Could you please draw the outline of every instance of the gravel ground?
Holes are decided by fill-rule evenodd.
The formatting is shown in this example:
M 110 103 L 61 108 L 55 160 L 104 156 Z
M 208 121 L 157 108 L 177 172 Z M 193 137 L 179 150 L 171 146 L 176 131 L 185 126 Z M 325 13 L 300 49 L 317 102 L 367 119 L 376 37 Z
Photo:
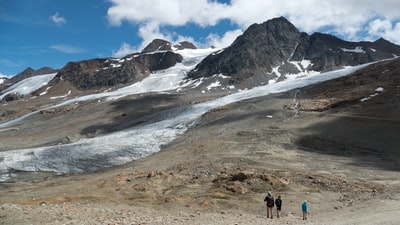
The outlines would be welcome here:
M 329 211 L 315 209 L 309 216 L 308 221 L 303 221 L 300 216 L 300 212 L 295 213 L 283 211 L 281 218 L 267 219 L 263 211 L 248 213 L 239 210 L 219 209 L 208 210 L 201 209 L 179 208 L 160 208 L 136 206 L 116 205 L 110 205 L 91 203 L 86 204 L 78 203 L 44 204 L 36 205 L 26 205 L 6 204 L 0 205 L 0 224 L 51 224 L 55 225 L 62 224 L 103 225 L 124 225 L 128 224 L 133 225 L 145 224 L 158 225 L 167 225 L 171 224 L 178 225 L 196 224 L 221 225 L 247 224 L 251 225 L 264 224 L 317 224 L 321 225 L 339 224 L 343 225 L 358 224 L 378 224 L 393 225 L 398 224 L 400 217 L 398 213 L 400 209 L 399 196 L 398 197 L 373 202 L 369 201 L 354 205 L 349 207 L 333 209 Z M 376 207 L 369 207 L 373 203 Z

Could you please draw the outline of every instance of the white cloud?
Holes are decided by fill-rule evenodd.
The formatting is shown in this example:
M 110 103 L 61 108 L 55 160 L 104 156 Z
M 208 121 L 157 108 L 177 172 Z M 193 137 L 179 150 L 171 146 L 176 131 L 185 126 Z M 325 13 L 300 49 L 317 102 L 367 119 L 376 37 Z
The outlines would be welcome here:
M 50 48 L 61 52 L 63 53 L 74 54 L 82 53 L 86 51 L 85 49 L 80 48 L 67 45 L 53 45 L 51 46 L 50 47 Z
M 167 1 L 163 0 L 153 0 L 147 1 L 135 0 L 131 1 L 121 0 L 110 0 L 114 5 L 108 9 L 108 19 L 111 24 L 119 26 L 124 21 L 139 23 L 146 23 L 151 21 L 160 25 L 170 25 L 177 26 L 184 25 L 189 22 L 192 22 L 202 26 L 214 25 L 223 16 L 219 13 L 224 10 L 228 5 L 218 3 L 213 1 L 203 0 L 192 1 L 184 0 L 171 0 Z
M 129 44 L 124 42 L 121 46 L 117 51 L 113 51 L 112 56 L 116 58 L 121 58 L 127 55 L 132 53 L 140 51 L 138 49 L 138 48 L 133 47 Z
M 383 19 L 375 19 L 369 23 L 369 34 L 370 34 L 372 38 L 381 37 L 385 37 L 390 40 L 395 40 L 400 38 L 400 22 L 395 23 L 395 24 L 390 21 L 391 20 Z
M 59 25 L 66 24 L 67 22 L 65 18 L 61 17 L 60 17 L 58 12 L 55 13 L 55 14 L 50 17 L 50 18 L 55 24 Z
M 300 1 L 284 0 L 280 1 L 272 0 L 232 0 L 228 3 L 221 3 L 217 1 L 205 0 L 190 1 L 186 0 L 130 0 L 108 0 L 113 4 L 108 10 L 108 20 L 111 25 L 118 26 L 125 22 L 139 25 L 139 35 L 145 43 L 150 42 L 154 37 L 171 39 L 176 37 L 172 32 L 166 31 L 160 32 L 160 27 L 167 26 L 184 26 L 190 24 L 194 24 L 201 27 L 213 26 L 222 20 L 228 20 L 237 25 L 243 30 L 253 23 L 260 23 L 275 17 L 285 16 L 297 27 L 302 31 L 310 33 L 328 28 L 332 32 L 340 35 L 350 40 L 363 40 L 381 36 L 395 43 L 400 43 L 400 13 L 399 15 L 400 4 L 399 0 L 362 0 L 358 1 L 338 0 L 323 1 L 317 0 L 306 0 Z M 207 38 L 207 42 L 223 45 L 231 40 L 230 34 L 237 34 L 237 31 L 226 31 L 224 36 L 211 35 Z M 366 38 L 365 33 L 371 35 Z M 379 22 L 373 22 L 378 18 Z M 383 22 L 386 24 L 378 24 Z
M 223 36 L 220 36 L 216 34 L 209 34 L 207 38 L 207 45 L 209 46 L 213 46 L 219 48 L 223 48 L 229 46 L 237 37 L 243 33 L 244 32 L 240 29 L 236 29 L 238 30 L 227 31 Z

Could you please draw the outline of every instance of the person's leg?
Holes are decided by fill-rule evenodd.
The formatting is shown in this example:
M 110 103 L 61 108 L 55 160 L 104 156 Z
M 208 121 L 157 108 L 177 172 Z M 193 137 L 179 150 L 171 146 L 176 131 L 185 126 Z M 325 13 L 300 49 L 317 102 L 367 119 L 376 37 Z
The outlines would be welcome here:
M 273 219 L 273 212 L 272 207 L 269 207 L 270 211 L 271 219 Z
M 269 207 L 267 207 L 267 218 L 269 218 Z
M 303 211 L 303 220 L 307 220 L 307 212 L 305 211 Z

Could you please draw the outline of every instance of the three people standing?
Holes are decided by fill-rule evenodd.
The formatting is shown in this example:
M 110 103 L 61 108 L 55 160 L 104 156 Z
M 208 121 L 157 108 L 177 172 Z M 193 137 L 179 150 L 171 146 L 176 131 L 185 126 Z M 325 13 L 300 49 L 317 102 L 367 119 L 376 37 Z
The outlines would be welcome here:
M 267 212 L 267 218 L 269 218 L 273 219 L 273 208 L 276 204 L 277 215 L 277 218 L 280 218 L 281 214 L 282 202 L 281 196 L 277 196 L 279 197 L 275 200 L 271 193 L 272 192 L 268 192 L 266 197 L 264 199 L 265 204 L 266 202 Z M 307 220 L 308 210 L 308 204 L 306 200 L 301 205 L 303 216 L 303 220 Z

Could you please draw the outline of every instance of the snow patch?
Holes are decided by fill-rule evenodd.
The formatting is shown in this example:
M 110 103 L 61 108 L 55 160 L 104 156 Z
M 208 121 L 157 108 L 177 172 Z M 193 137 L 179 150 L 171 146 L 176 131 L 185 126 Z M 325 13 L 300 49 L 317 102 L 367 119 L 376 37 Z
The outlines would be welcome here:
M 72 92 L 70 89 L 66 95 L 59 96 L 55 96 L 49 98 L 51 99 L 57 99 L 64 98 L 68 97 L 71 93 Z
M 278 77 L 276 78 L 280 78 L 282 75 L 279 71 L 279 69 L 282 64 L 280 65 L 272 68 L 272 69 L 271 73 L 276 75 Z
M 213 88 L 220 87 L 221 85 L 222 84 L 218 81 L 214 82 L 207 86 L 207 88 L 209 91 Z
M 52 88 L 52 86 L 48 86 L 50 87 L 47 87 L 45 91 L 39 94 L 39 96 L 42 96 L 48 93 L 48 90 Z
M 384 88 L 382 87 L 378 87 L 377 89 L 376 87 L 375 93 L 370 95 L 371 96 L 365 97 L 367 98 L 362 98 L 360 101 L 362 102 L 372 99 L 372 98 L 377 96 L 384 91 Z
M 231 77 L 221 74 L 220 74 L 217 76 L 223 79 L 227 79 Z
M 123 66 L 121 64 L 117 64 L 111 63 L 113 64 L 109 64 L 114 68 L 117 68 Z
M 354 49 L 340 48 L 342 51 L 346 52 L 361 53 L 365 53 L 365 52 L 362 48 L 361 46 L 356 46 Z
M 222 50 L 219 50 L 215 52 L 214 52 L 210 55 L 217 55 L 225 51 L 223 50 L 225 49 L 220 49 Z

